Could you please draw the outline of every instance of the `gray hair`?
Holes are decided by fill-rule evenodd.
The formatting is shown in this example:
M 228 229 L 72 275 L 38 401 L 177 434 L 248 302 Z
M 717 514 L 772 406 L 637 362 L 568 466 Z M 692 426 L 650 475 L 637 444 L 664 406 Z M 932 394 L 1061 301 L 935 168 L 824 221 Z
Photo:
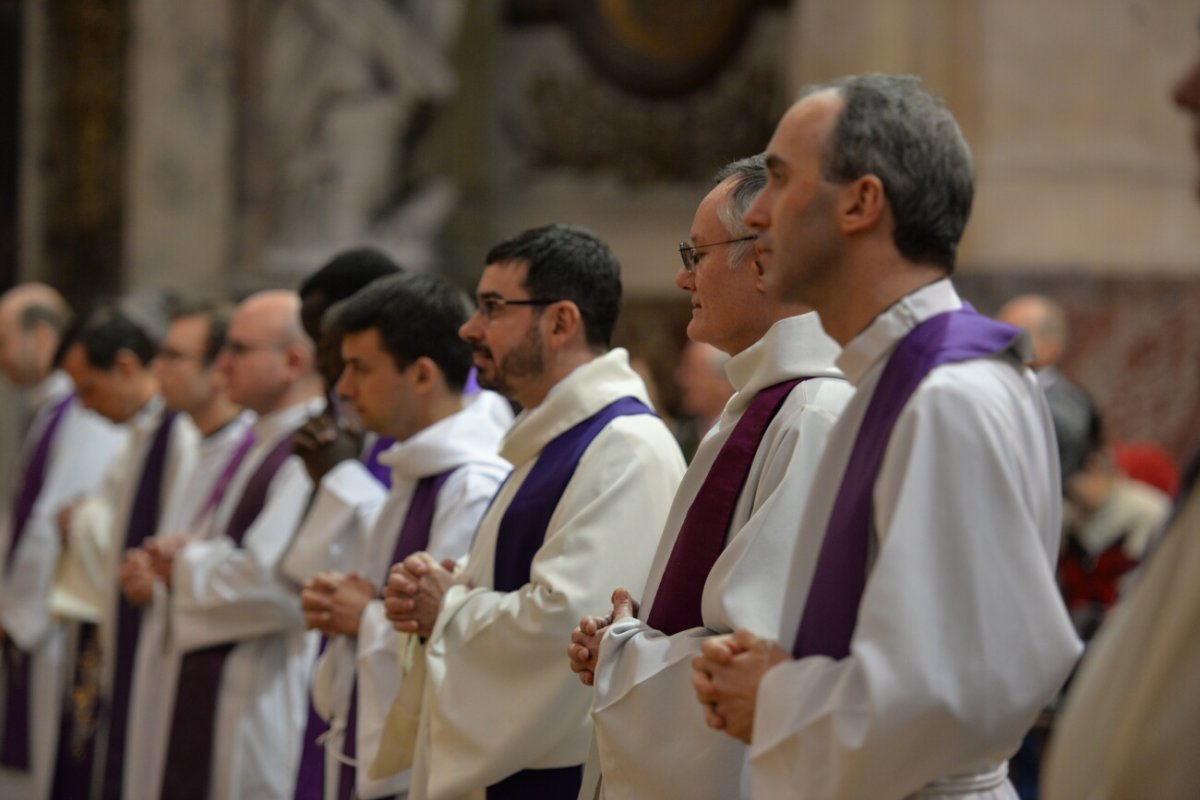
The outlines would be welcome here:
M 717 172 L 713 179 L 716 185 L 731 179 L 735 180 L 723 203 L 717 209 L 717 216 L 725 229 L 729 239 L 736 239 L 756 234 L 744 221 L 747 210 L 767 183 L 766 155 L 760 154 L 731 162 Z M 729 266 L 740 265 L 750 254 L 755 244 L 752 240 L 731 245 L 728 254 Z
M 880 178 L 895 219 L 894 243 L 902 256 L 911 261 L 935 263 L 953 272 L 957 247 L 970 213 L 975 185 L 971 152 L 956 121 L 940 99 L 923 86 L 917 76 L 876 74 L 843 77 L 830 83 L 804 88 L 799 99 L 821 91 L 836 90 L 845 103 L 827 143 L 822 169 L 825 179 L 843 184 L 869 174 Z

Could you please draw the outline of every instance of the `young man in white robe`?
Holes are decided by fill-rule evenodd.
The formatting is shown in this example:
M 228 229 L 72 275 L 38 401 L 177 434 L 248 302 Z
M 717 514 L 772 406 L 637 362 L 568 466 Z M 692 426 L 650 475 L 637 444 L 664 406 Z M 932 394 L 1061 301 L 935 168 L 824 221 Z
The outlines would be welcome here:
M 379 746 L 385 719 L 400 684 L 399 635 L 386 618 L 380 591 L 391 564 L 420 549 L 439 561 L 465 556 L 483 513 L 511 466 L 496 454 L 505 429 L 489 416 L 465 405 L 462 392 L 471 364 L 471 350 L 457 335 L 467 316 L 463 297 L 439 278 L 422 274 L 382 279 L 363 289 L 338 309 L 335 323 L 345 367 L 336 388 L 340 398 L 355 410 L 365 429 L 396 441 L 379 459 L 392 469 L 391 490 L 369 536 L 355 554 L 348 573 L 322 573 L 307 583 L 301 596 L 307 624 L 331 638 L 316 667 L 313 682 L 313 704 L 336 733 L 310 756 L 323 758 L 313 764 L 301 763 L 297 797 L 336 799 L 352 795 L 363 800 L 394 796 L 408 788 L 404 772 L 373 781 L 367 770 Z M 305 741 L 305 760 L 313 743 Z
M 500 451 L 515 467 L 482 520 L 464 570 L 452 574 L 426 553 L 414 554 L 392 570 L 384 600 L 399 630 L 426 638 L 399 693 L 393 739 L 385 736 L 380 754 L 393 768 L 409 760 L 396 752 L 415 742 L 410 798 L 509 797 L 574 798 L 578 792 L 590 736 L 590 694 L 562 664 L 563 646 L 581 615 L 608 602 L 613 585 L 644 586 L 670 502 L 685 468 L 677 444 L 663 423 L 649 411 L 645 385 L 629 365 L 626 351 L 608 348 L 620 301 L 619 265 L 608 247 L 583 227 L 555 225 L 526 231 L 491 249 L 477 289 L 477 310 L 460 331 L 474 350 L 480 385 L 497 390 L 523 407 Z
M 84 405 L 130 432 L 125 447 L 111 465 L 100 486 L 62 515 L 64 547 L 51 597 L 52 607 L 63 617 L 81 622 L 76 658 L 82 664 L 97 647 L 103 669 L 91 674 L 81 671 L 68 675 L 69 693 L 76 701 L 71 720 L 67 723 L 75 741 L 60 743 L 55 791 L 62 796 L 77 794 L 92 785 L 101 785 L 103 797 L 121 797 L 134 665 L 142 620 L 141 607 L 130 603 L 119 591 L 119 571 L 124 551 L 138 547 L 158 532 L 171 488 L 192 471 L 199 436 L 190 419 L 166 408 L 153 367 L 162 329 L 115 304 L 103 306 L 88 316 L 65 351 L 63 362 Z M 93 754 L 78 745 L 92 716 L 98 718 Z
M 171 637 L 170 556 L 186 543 L 190 531 L 201 530 L 247 448 L 253 416 L 229 401 L 223 377 L 216 368 L 216 359 L 224 344 L 229 314 L 224 308 L 198 305 L 181 310 L 172 322 L 155 359 L 155 371 L 167 409 L 187 415 L 200 435 L 194 467 L 171 484 L 158 534 L 139 548 L 125 552 L 120 573 L 122 592 L 130 603 L 143 608 L 141 631 L 137 641 L 124 768 L 123 797 L 127 800 L 157 800 L 160 794 L 161 774 L 174 704 L 179 655 Z
M 1022 360 L 1029 354 L 1022 332 L 965 309 L 948 278 L 974 193 L 970 152 L 951 114 L 911 76 L 866 75 L 812 88 L 786 113 L 767 149 L 769 181 L 745 218 L 758 233 L 769 293 L 813 306 L 829 336 L 844 346 L 837 363 L 857 390 L 832 432 L 800 524 L 801 536 L 821 541 L 819 547 L 797 549 L 791 564 L 780 639 L 745 629 L 705 642 L 692 679 L 710 724 L 748 743 L 754 798 L 1015 797 L 1005 765 L 1039 712 L 1065 681 L 1081 649 L 1054 583 L 1061 514 L 1055 438 L 1044 396 Z
M 1192 797 L 1200 784 L 1200 761 L 1195 758 L 1200 737 L 1200 610 L 1200 491 L 1195 485 L 1197 463 L 1193 461 L 1190 484 L 1181 485 L 1180 500 L 1160 545 L 1152 551 L 1132 590 L 1104 624 L 1078 671 L 1051 741 L 1042 780 L 1042 796 L 1048 800 Z M 1174 103 L 1191 117 L 1195 145 L 1200 155 L 1200 57 L 1197 58 L 1174 89 Z
M 247 297 L 235 310 L 218 364 L 227 382 L 230 400 L 258 414 L 252 427 L 253 441 L 204 528 L 175 554 L 171 563 L 172 635 L 182 657 L 163 770 L 161 798 L 287 799 L 291 792 L 298 751 L 296 732 L 304 724 L 308 678 L 313 655 L 294 590 L 278 573 L 278 563 L 304 512 L 313 484 L 291 447 L 293 433 L 324 406 L 321 381 L 313 366 L 313 345 L 299 325 L 299 299 L 293 292 L 269 291 Z
M 653 797 L 726 798 L 738 796 L 746 747 L 706 727 L 688 686 L 692 660 L 705 638 L 741 627 L 773 633 L 778 632 L 787 567 L 796 539 L 795 528 L 829 432 L 853 390 L 833 365 L 839 350 L 807 307 L 767 299 L 753 248 L 754 236 L 741 219 L 766 181 L 765 158 L 758 156 L 731 164 L 718 174 L 716 187 L 699 204 L 692 227 L 691 246 L 681 247 L 684 265 L 676 274 L 676 285 L 690 294 L 693 311 L 687 334 L 692 341 L 708 343 L 732 356 L 724 368 L 737 389 L 709 435 L 702 441 L 674 500 L 638 613 L 630 593 L 618 588 L 610 616 L 585 618 L 572 636 L 571 665 L 585 684 L 593 684 L 594 744 L 580 797 L 592 799 L 599 778 L 602 797 Z
M 53 361 L 72 314 L 58 292 L 43 284 L 21 284 L 0 297 L 0 367 L 9 383 L 25 395 L 30 416 L 21 423 L 23 435 L 12 486 L 5 487 L 0 525 L 0 551 L 5 559 L 0 574 L 0 642 L 5 656 L 0 664 L 0 690 L 8 697 L 19 695 L 28 703 L 23 708 L 9 700 L 0 715 L 0 797 L 44 798 L 50 795 L 63 692 L 65 629 L 61 622 L 50 614 L 48 601 L 61 546 L 56 517 L 65 505 L 96 487 L 124 441 L 125 432 L 79 404 L 70 378 Z

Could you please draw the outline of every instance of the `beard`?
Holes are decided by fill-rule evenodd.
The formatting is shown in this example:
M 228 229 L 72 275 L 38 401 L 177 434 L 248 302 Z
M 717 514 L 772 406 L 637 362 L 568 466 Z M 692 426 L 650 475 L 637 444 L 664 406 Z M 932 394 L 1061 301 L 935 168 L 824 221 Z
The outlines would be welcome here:
M 498 392 L 510 400 L 514 399 L 512 385 L 512 379 L 521 379 L 539 375 L 545 371 L 542 339 L 539 328 L 535 325 L 530 327 L 521 341 L 497 362 L 489 350 L 485 350 L 487 357 L 492 360 L 491 371 L 480 369 L 477 374 L 478 383 L 483 388 Z

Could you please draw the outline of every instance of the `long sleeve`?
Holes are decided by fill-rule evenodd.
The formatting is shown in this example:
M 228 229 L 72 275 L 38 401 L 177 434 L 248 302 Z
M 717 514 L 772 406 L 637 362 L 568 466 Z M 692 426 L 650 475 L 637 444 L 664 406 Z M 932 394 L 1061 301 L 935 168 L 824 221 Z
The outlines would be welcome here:
M 254 638 L 303 626 L 303 619 L 295 593 L 277 573 L 277 564 L 304 513 L 312 486 L 299 460 L 293 457 L 284 462 L 271 482 L 265 506 L 247 531 L 240 547 L 225 535 L 189 543 L 177 555 L 172 577 L 175 606 L 174 630 L 178 647 L 183 651 Z
M 614 623 L 603 640 L 596 674 L 593 717 L 606 798 L 675 796 L 725 798 L 738 796 L 745 747 L 739 742 L 707 727 L 690 685 L 691 661 L 707 637 L 742 627 L 770 636 L 778 635 L 786 575 L 796 540 L 795 521 L 801 514 L 827 438 L 841 404 L 852 390 L 842 381 L 816 381 L 827 395 L 825 406 L 809 405 L 804 390 L 798 389 L 764 436 L 735 514 L 729 541 L 707 579 L 702 603 L 705 625 L 667 637 L 636 618 Z M 675 537 L 664 537 L 655 565 L 669 557 Z M 643 598 L 643 618 L 648 616 L 647 598 Z M 702 450 L 720 445 L 720 441 L 701 445 Z M 819 386 L 806 387 L 815 395 Z
M 606 603 L 614 585 L 643 585 L 662 525 L 683 469 L 679 452 L 662 424 L 652 417 L 632 417 L 616 420 L 594 440 L 580 462 L 551 519 L 542 547 L 532 561 L 530 582 L 513 593 L 461 586 L 451 588 L 426 649 L 427 680 L 422 723 L 435 743 L 429 752 L 429 798 L 454 797 L 475 787 L 487 786 L 521 769 L 567 766 L 581 763 L 587 755 L 589 693 L 565 666 L 564 645 L 580 616 Z M 467 575 L 489 575 L 495 538 L 475 545 Z M 414 791 L 420 792 L 421 779 L 414 775 Z
M 1058 533 L 1058 503 L 1044 487 L 1054 484 L 1056 467 L 1043 406 L 1020 383 L 1019 372 L 997 360 L 945 367 L 931 374 L 906 407 L 893 432 L 873 495 L 876 548 L 848 657 L 837 662 L 821 656 L 786 662 L 769 671 L 760 684 L 751 753 L 755 797 L 851 798 L 905 796 L 938 778 L 1007 759 L 1040 709 L 1062 685 L 1080 649 L 1057 592 L 1053 571 Z

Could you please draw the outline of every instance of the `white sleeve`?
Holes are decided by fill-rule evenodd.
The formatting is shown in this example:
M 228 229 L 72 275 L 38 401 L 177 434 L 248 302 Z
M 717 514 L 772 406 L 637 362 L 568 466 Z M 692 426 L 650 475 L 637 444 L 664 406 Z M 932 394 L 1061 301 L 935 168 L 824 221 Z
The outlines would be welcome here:
M 176 556 L 172 577 L 174 600 L 174 628 L 180 649 L 184 651 L 249 639 L 304 626 L 298 597 L 278 574 L 277 563 L 302 516 L 311 490 L 311 482 L 298 458 L 292 457 L 284 462 L 272 481 L 264 507 L 245 534 L 240 547 L 225 535 L 213 539 L 189 542 Z
M 513 593 L 457 586 L 447 593 L 439 619 L 426 647 L 427 681 L 422 726 L 428 721 L 433 738 L 429 767 L 429 796 L 450 796 L 491 784 L 521 769 L 570 766 L 584 762 L 588 746 L 590 693 L 567 667 L 564 649 L 580 616 L 606 604 L 614 586 L 643 586 L 667 511 L 684 468 L 676 444 L 657 419 L 619 419 L 605 429 L 585 452 L 552 517 L 543 544 L 532 560 L 530 582 Z
M 494 466 L 481 467 L 468 464 L 451 474 L 438 494 L 437 505 L 432 523 L 428 552 L 439 561 L 446 559 L 459 559 L 468 552 L 480 521 L 507 472 Z
M 948 772 L 1007 760 L 1040 709 L 1059 690 L 1080 650 L 1055 584 L 1050 543 L 1057 541 L 1057 503 L 1043 420 L 1021 401 L 1009 382 L 1016 371 L 992 361 L 964 381 L 961 370 L 920 388 L 898 419 L 873 494 L 878 552 L 864 591 L 849 656 L 837 662 L 821 655 L 783 663 L 768 672 L 760 685 L 751 748 L 752 782 L 755 796 L 798 796 L 830 799 L 905 796 Z

